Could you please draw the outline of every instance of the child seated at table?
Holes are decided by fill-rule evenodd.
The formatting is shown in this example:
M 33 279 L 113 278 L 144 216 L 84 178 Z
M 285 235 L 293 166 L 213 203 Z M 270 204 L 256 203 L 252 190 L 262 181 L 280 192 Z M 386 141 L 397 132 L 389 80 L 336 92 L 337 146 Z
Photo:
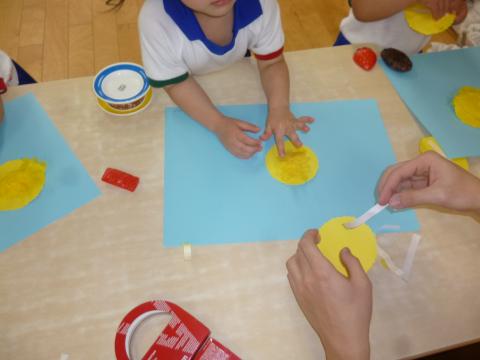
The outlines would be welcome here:
M 36 81 L 20 66 L 7 55 L 4 51 L 0 50 L 0 122 L 2 122 L 4 115 L 4 109 L 2 100 L 1 95 L 6 92 L 8 87 L 26 84 L 35 83 Z
M 456 14 L 456 23 L 462 22 L 465 18 L 467 14 L 467 7 L 466 0 L 353 0 L 349 0 L 351 8 L 348 16 L 341 21 L 340 28 L 340 32 L 334 46 L 363 43 L 371 43 L 377 45 L 382 49 L 392 47 L 400 50 L 408 54 L 414 54 L 419 52 L 430 42 L 430 37 L 416 32 L 409 27 L 404 17 L 403 10 L 414 3 L 420 3 L 428 7 L 431 11 L 434 18 L 439 19 L 448 12 Z
M 303 146 L 296 131 L 308 131 L 313 118 L 309 117 L 296 118 L 290 111 L 289 94 L 289 75 L 287 65 L 283 57 L 284 35 L 281 24 L 279 7 L 276 0 L 146 0 L 139 16 L 140 37 L 143 63 L 151 85 L 159 88 L 163 87 L 174 102 L 191 117 L 214 133 L 226 149 L 239 158 L 247 159 L 262 149 L 262 142 L 274 136 L 280 156 L 284 155 L 284 137 L 288 137 L 296 146 Z M 257 139 L 252 135 L 259 132 L 260 128 L 246 121 L 227 117 L 217 110 L 208 96 L 191 75 L 204 74 L 224 68 L 244 58 L 250 51 L 255 55 L 261 80 L 268 104 L 268 116 L 263 134 Z

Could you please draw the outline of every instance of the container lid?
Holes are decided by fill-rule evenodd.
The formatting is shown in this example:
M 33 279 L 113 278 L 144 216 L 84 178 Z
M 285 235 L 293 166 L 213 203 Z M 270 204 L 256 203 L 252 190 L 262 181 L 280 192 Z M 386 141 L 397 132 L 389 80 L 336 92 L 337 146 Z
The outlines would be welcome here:
M 93 90 L 98 97 L 107 102 L 114 103 L 128 103 L 136 100 L 144 96 L 150 86 L 146 74 L 141 66 L 133 63 L 117 63 L 106 67 L 99 72 L 94 79 Z

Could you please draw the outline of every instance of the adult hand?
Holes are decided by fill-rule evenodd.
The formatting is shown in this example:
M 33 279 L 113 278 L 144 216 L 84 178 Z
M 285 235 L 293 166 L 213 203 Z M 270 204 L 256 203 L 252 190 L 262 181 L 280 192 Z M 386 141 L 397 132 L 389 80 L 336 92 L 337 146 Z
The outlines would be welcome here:
M 399 163 L 387 169 L 380 180 L 377 190 L 380 204 L 388 204 L 392 207 L 398 209 L 407 208 L 419 205 L 436 205 L 446 208 L 465 211 L 480 211 L 480 179 L 471 174 L 438 154 L 430 151 L 423 154 L 412 160 Z
M 316 245 L 319 240 L 318 230 L 309 230 L 303 236 L 298 245 L 297 252 L 287 261 L 288 279 L 298 304 L 309 322 L 318 335 L 323 345 L 328 359 L 353 359 L 357 360 L 368 359 L 370 354 L 369 339 L 369 331 L 372 309 L 372 292 L 371 283 L 358 260 L 352 255 L 348 249 L 343 249 L 341 253 L 341 259 L 348 271 L 349 277 L 345 277 L 335 269 L 331 263 L 325 258 Z

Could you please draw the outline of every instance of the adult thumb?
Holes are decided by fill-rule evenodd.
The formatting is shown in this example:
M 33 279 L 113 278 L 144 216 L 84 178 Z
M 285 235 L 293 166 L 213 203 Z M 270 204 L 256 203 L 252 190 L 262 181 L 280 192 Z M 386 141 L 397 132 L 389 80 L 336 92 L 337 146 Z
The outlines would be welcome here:
M 349 248 L 344 248 L 341 252 L 340 256 L 343 264 L 346 268 L 351 279 L 354 280 L 360 277 L 364 277 L 365 275 L 365 271 L 364 271 L 360 262 L 357 257 L 356 257 L 351 253 Z

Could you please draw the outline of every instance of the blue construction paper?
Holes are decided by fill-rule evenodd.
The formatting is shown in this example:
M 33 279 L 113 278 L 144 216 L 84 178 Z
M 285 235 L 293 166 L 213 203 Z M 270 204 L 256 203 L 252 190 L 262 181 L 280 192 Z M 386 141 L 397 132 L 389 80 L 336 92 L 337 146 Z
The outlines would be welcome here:
M 475 128 L 465 124 L 456 117 L 452 104 L 453 99 L 459 88 L 465 86 L 472 86 L 480 88 L 480 48 L 468 48 L 457 50 L 413 55 L 411 58 L 413 65 L 411 72 L 401 73 L 390 70 L 382 61 L 381 63 L 388 77 L 405 103 L 420 123 L 436 138 L 446 155 L 451 158 L 474 156 L 480 156 L 480 128 Z
M 237 159 L 226 150 L 214 135 L 177 108 L 166 108 L 164 224 L 164 245 L 168 247 L 188 243 L 196 244 L 229 243 L 290 239 L 298 239 L 306 229 L 317 228 L 333 217 L 350 215 L 358 216 L 375 204 L 375 188 L 380 175 L 386 167 L 396 161 L 375 101 L 371 100 L 294 104 L 291 109 L 297 116 L 310 115 L 316 118 L 310 132 L 302 136 L 302 141 L 318 155 L 319 171 L 313 180 L 301 186 L 287 186 L 275 180 L 269 175 L 264 162 L 265 154 L 273 144 L 273 140 L 267 141 L 263 151 L 248 161 Z M 381 232 L 381 225 L 399 225 L 401 231 L 419 231 L 419 224 L 413 211 L 392 212 L 385 210 L 369 222 L 375 232 Z M 221 111 L 226 115 L 251 122 L 262 128 L 267 114 L 266 105 L 220 106 Z
M 5 103 L 5 119 L 0 125 L 0 164 L 11 160 L 23 158 L 35 158 L 47 162 L 46 179 L 45 185 L 39 196 L 24 208 L 11 211 L 0 211 L 0 252 L 4 250 L 48 225 L 72 212 L 100 195 L 99 190 L 79 160 L 70 148 L 47 114 L 32 94 L 28 94 Z

